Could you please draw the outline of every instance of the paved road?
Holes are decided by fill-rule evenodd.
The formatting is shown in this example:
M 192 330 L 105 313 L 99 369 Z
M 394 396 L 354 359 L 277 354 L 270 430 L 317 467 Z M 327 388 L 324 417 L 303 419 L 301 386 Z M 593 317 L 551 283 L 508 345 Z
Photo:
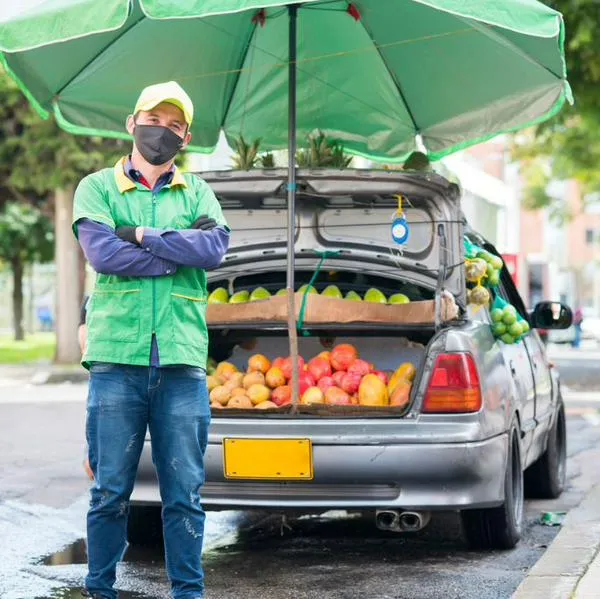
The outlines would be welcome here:
M 564 511 L 579 503 L 584 492 L 600 480 L 600 422 L 598 418 L 600 395 L 568 393 L 566 398 L 569 414 L 569 491 L 555 502 L 527 502 L 527 532 L 517 549 L 507 552 L 467 552 L 454 514 L 438 517 L 424 532 L 412 537 L 377 532 L 371 518 L 334 512 L 318 517 L 300 517 L 283 520 L 280 516 L 258 513 L 223 512 L 209 515 L 206 534 L 207 599 L 416 599 L 508 599 L 526 572 L 537 561 L 558 530 L 538 524 L 541 511 Z M 85 546 L 83 539 L 87 483 L 81 471 L 85 389 L 84 385 L 30 386 L 10 382 L 0 387 L 0 594 L 1 599 L 76 599 L 84 574 Z M 122 599 L 167 597 L 167 588 L 160 549 L 130 551 L 119 573 L 118 584 Z

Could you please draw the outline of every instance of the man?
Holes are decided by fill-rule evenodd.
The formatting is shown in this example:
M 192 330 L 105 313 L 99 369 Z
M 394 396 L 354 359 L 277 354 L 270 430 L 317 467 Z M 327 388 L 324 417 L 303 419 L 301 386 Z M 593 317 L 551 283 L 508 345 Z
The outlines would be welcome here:
M 87 345 L 82 364 L 90 369 L 86 432 L 89 460 L 94 479 L 88 516 L 88 570 L 84 597 L 116 599 L 114 586 L 116 565 L 125 551 L 128 505 L 147 428 L 151 436 L 153 460 L 157 469 L 162 499 L 166 565 L 174 599 L 201 599 L 204 591 L 201 557 L 204 523 L 199 491 L 204 479 L 203 461 L 210 415 L 205 373 L 208 345 L 205 315 L 207 294 L 205 269 L 217 268 L 228 248 L 229 232 L 218 202 L 205 181 L 180 171 L 174 165 L 175 155 L 190 143 L 193 103 L 178 83 L 170 82 L 144 88 L 125 126 L 134 139 L 132 154 L 118 161 L 114 168 L 105 169 L 83 178 L 75 194 L 73 228 L 87 258 L 98 274 L 87 310 Z

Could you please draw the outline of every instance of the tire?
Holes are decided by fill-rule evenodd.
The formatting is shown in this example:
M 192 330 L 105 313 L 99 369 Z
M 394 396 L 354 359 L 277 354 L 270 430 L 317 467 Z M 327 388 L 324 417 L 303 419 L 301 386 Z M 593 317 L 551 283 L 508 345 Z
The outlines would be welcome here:
M 509 436 L 507 463 L 505 474 L 505 493 L 503 505 L 495 508 L 464 510 L 461 514 L 464 534 L 471 549 L 512 549 L 519 542 L 522 532 L 524 496 L 524 484 L 520 450 L 520 443 L 518 430 L 513 426 Z
M 541 499 L 557 499 L 565 489 L 566 483 L 567 444 L 566 431 L 566 420 L 564 406 L 561 400 L 558 407 L 556 417 L 549 435 L 546 451 L 525 471 L 525 491 L 527 497 Z
M 132 505 L 129 512 L 127 528 L 127 540 L 130 545 L 145 546 L 151 546 L 161 544 L 163 539 L 162 530 L 162 525 L 161 510 L 160 506 L 146 506 Z

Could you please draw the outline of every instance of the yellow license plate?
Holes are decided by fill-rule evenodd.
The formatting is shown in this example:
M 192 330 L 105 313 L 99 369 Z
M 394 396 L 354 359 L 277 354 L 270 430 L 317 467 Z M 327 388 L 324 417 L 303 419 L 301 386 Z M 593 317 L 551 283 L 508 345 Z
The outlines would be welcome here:
M 225 477 L 229 479 L 297 480 L 311 480 L 313 476 L 312 446 L 310 439 L 254 439 L 224 438 L 224 469 Z

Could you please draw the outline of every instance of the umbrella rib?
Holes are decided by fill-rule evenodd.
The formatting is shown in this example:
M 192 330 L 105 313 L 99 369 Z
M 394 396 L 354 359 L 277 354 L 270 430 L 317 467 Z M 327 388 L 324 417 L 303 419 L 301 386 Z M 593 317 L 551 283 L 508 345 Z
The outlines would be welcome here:
M 220 126 L 221 129 L 224 129 L 228 114 L 240 79 L 244 64 L 248 55 L 249 51 L 252 46 L 252 41 L 254 37 L 258 23 L 255 23 L 243 53 L 240 65 L 242 68 L 236 70 L 236 76 L 227 103 Z
M 69 79 L 59 90 L 54 93 L 55 98 L 61 94 L 82 72 L 119 40 L 142 21 L 147 18 L 143 16 L 126 28 L 106 46 L 105 46 L 90 60 Z
M 367 34 L 373 43 L 373 46 L 376 50 L 383 64 L 395 86 L 413 124 L 416 134 L 420 134 L 420 129 L 416 121 L 413 113 L 409 105 L 400 83 L 396 78 L 390 68 L 382 52 L 380 45 L 375 40 L 369 28 L 365 24 L 363 19 L 361 23 Z

